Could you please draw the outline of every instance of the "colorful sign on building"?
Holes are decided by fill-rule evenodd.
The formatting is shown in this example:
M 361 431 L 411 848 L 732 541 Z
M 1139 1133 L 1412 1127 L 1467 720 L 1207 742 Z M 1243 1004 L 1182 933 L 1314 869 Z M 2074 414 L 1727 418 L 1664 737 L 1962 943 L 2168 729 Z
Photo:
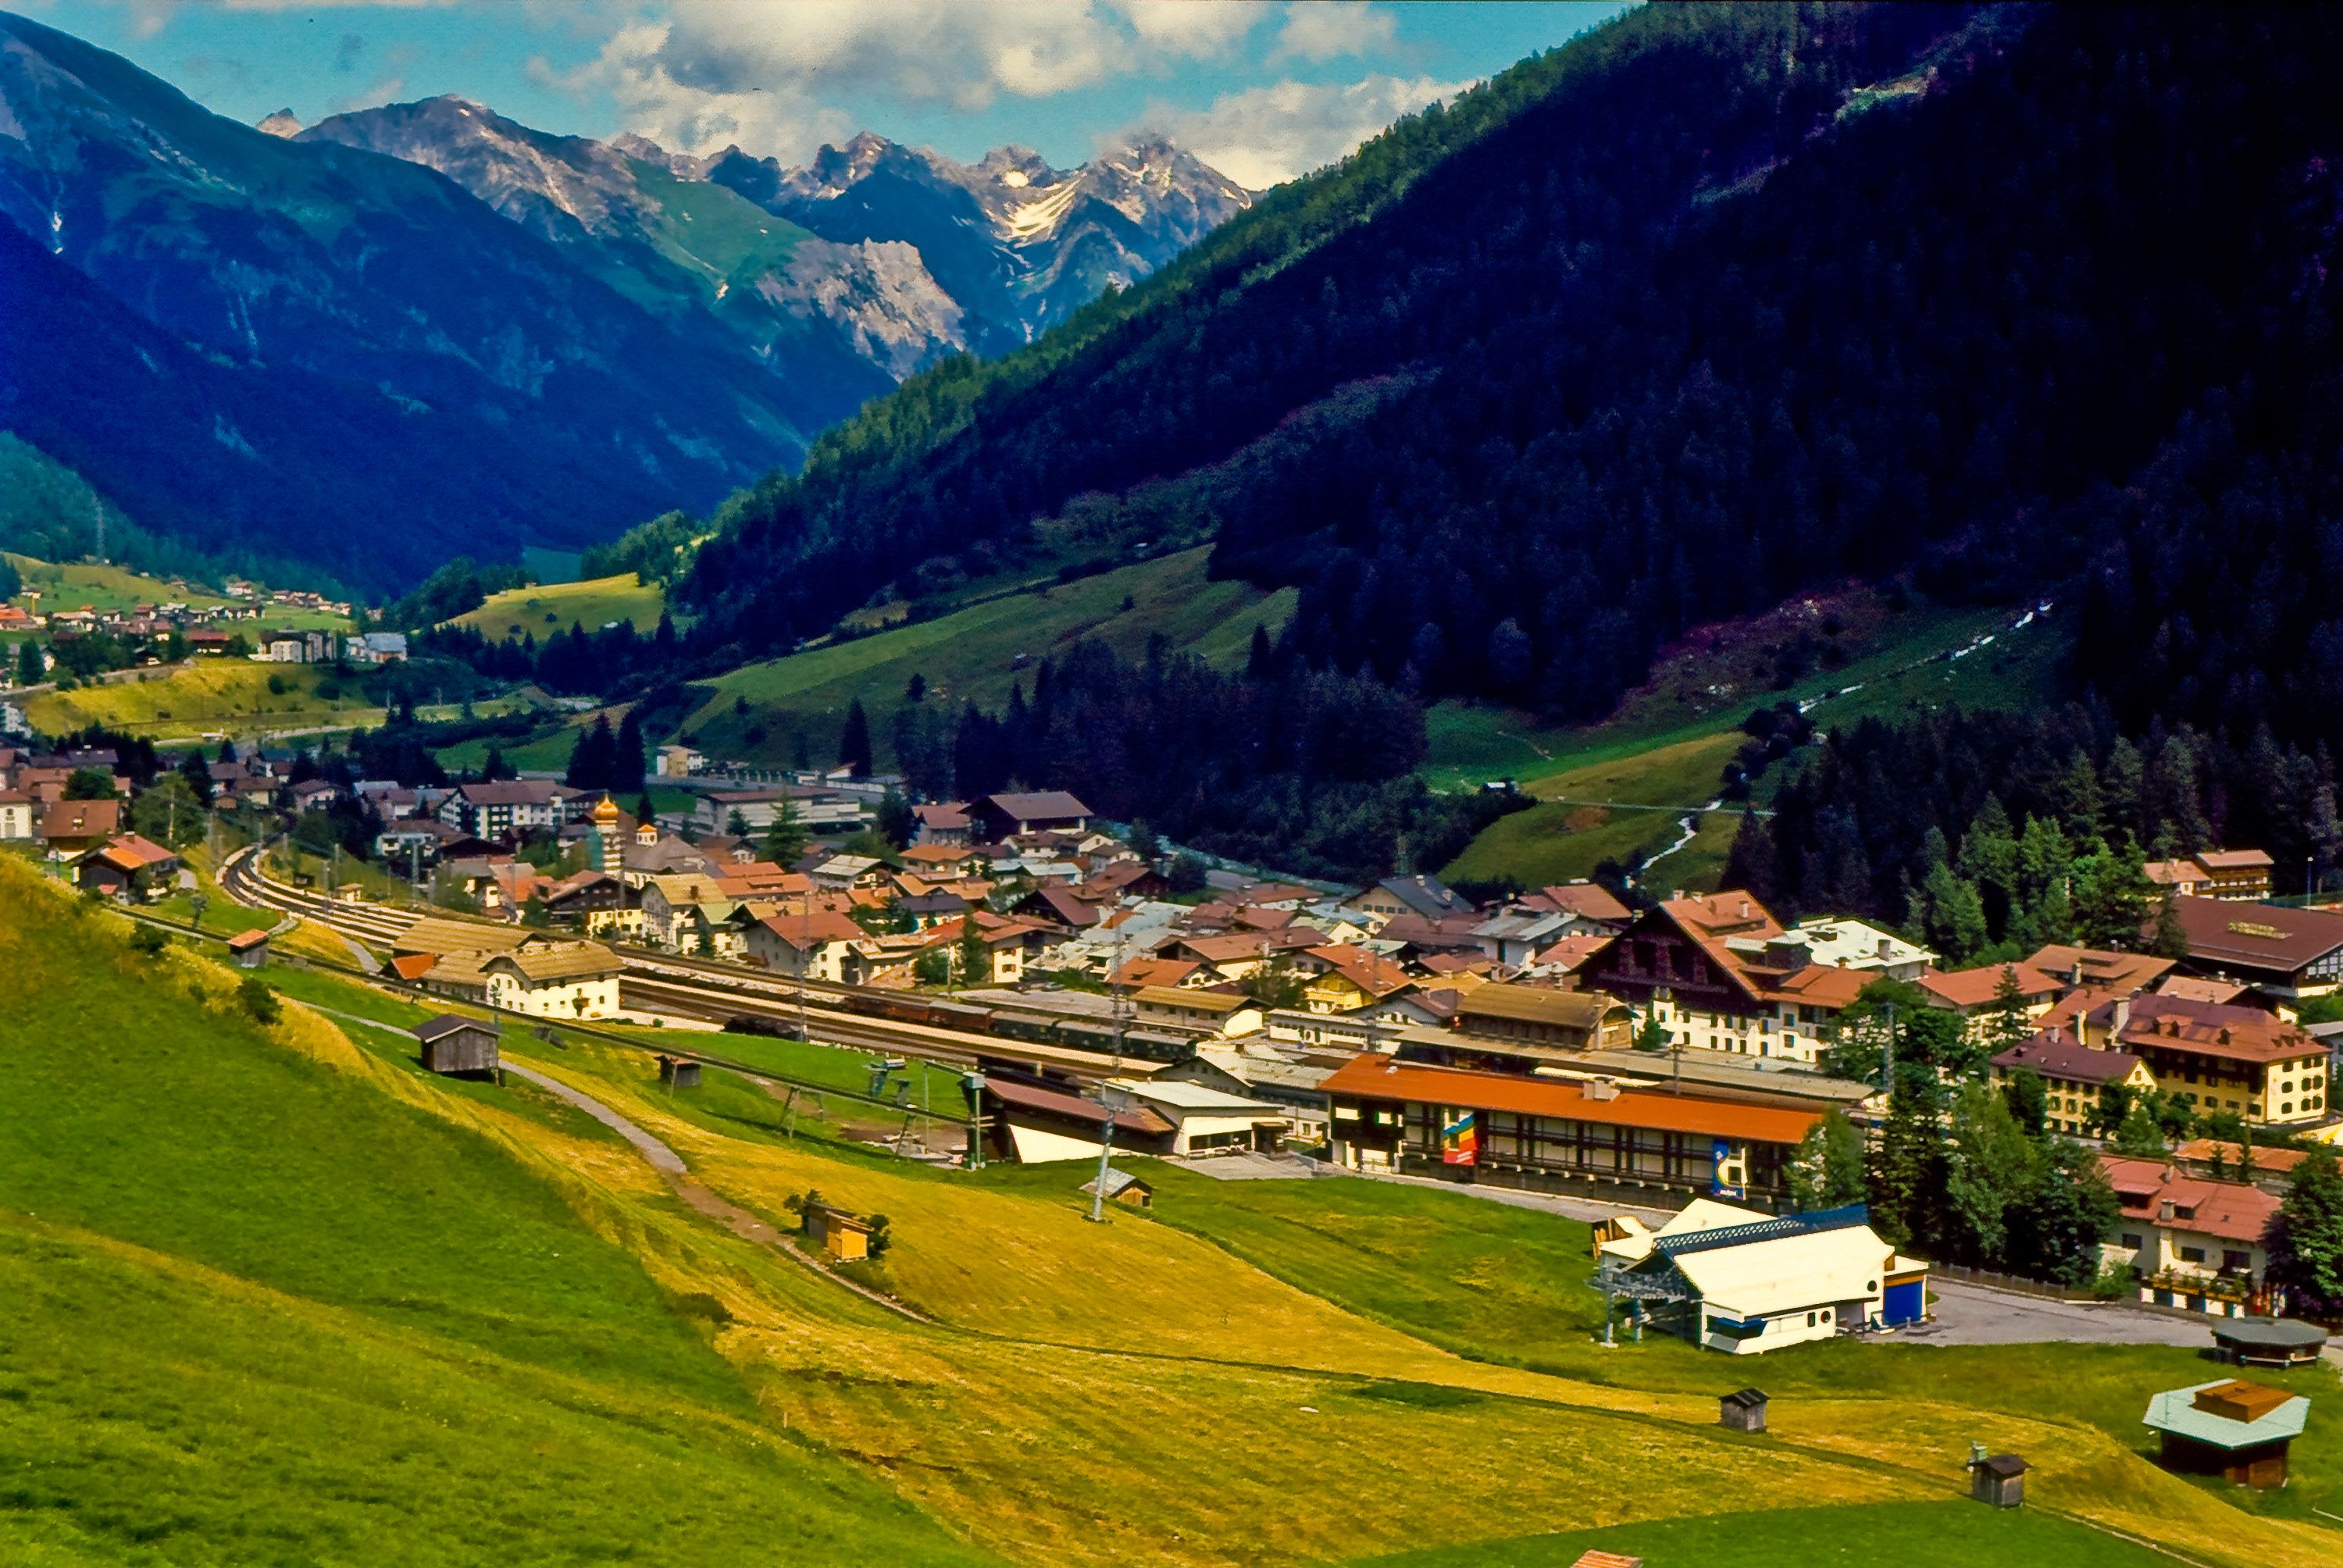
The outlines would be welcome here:
M 1472 1110 L 1443 1109 L 1441 1114 L 1442 1156 L 1444 1165 L 1476 1166 L 1480 1144 L 1478 1113 Z

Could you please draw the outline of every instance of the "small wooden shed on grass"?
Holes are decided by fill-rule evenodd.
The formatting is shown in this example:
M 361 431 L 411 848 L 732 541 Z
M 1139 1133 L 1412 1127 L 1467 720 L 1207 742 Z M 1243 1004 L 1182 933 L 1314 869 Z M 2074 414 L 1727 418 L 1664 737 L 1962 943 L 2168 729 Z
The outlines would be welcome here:
M 1151 1208 L 1152 1191 L 1150 1185 L 1133 1174 L 1118 1169 L 1109 1169 L 1106 1177 L 1105 1197 L 1110 1201 L 1126 1207 L 1144 1210 Z M 1098 1180 L 1084 1182 L 1081 1190 L 1085 1194 L 1096 1193 L 1099 1186 Z
M 266 959 L 269 933 L 266 929 L 256 928 L 236 933 L 227 940 L 226 948 L 232 963 L 240 968 L 252 969 L 262 967 Z
M 2024 1475 L 2028 1466 L 2021 1457 L 2011 1453 L 1975 1459 L 1970 1462 L 1972 1476 L 1972 1499 L 2003 1509 L 2014 1509 L 2021 1506 L 2024 1497 Z
M 1745 1389 L 1721 1396 L 1719 1423 L 1732 1430 L 1762 1434 L 1766 1429 L 1767 1394 L 1755 1388 Z
M 701 1064 L 696 1060 L 660 1053 L 658 1058 L 660 1081 L 675 1089 L 697 1088 L 701 1081 Z
M 835 1261 L 860 1261 L 870 1256 L 870 1240 L 873 1226 L 871 1221 L 826 1204 L 808 1203 L 803 1211 L 806 1235 Z
M 460 1015 L 441 1015 L 414 1028 L 413 1033 L 421 1044 L 421 1061 L 427 1070 L 439 1074 L 494 1073 L 499 1068 L 498 1034 L 495 1025 Z

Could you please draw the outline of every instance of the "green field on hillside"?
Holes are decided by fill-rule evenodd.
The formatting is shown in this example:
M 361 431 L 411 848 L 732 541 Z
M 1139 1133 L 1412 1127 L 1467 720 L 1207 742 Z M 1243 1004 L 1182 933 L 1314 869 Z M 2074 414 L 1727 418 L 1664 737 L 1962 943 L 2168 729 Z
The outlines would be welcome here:
M 1919 1532 L 1910 1562 L 2018 1563 L 2046 1549 L 2086 1568 L 2134 1568 L 2106 1534 L 2059 1530 L 2052 1513 L 2187 1548 L 2211 1568 L 2324 1568 L 2338 1538 L 2308 1511 L 2334 1501 L 2342 1442 L 2314 1420 L 2288 1492 L 2262 1500 L 2166 1476 L 2140 1458 L 2139 1404 L 2197 1372 L 2187 1352 L 2053 1345 L 1969 1350 L 1843 1341 L 1776 1353 L 1751 1370 L 1670 1340 L 1606 1350 L 1595 1344 L 1585 1225 L 1430 1187 L 1338 1180 L 1229 1182 L 1142 1161 L 1159 1207 L 1086 1221 L 1085 1162 L 958 1172 L 891 1159 L 857 1141 L 843 1105 L 788 1128 L 772 1096 L 727 1071 L 689 1091 L 659 1084 L 649 1030 L 630 1047 L 563 1029 L 503 1028 L 505 1055 L 596 1098 L 676 1151 L 690 1178 L 670 1186 L 610 1131 L 539 1089 L 426 1076 L 401 1026 L 426 1006 L 334 974 L 269 965 L 286 1015 L 264 1030 L 234 1000 L 243 978 L 176 946 L 156 958 L 126 948 L 124 921 L 0 865 L 0 947 L 18 1028 L 0 1041 L 0 1557 L 40 1563 L 956 1562 L 1243 1563 L 1342 1561 L 1407 1548 L 1536 1563 L 1564 1550 L 1556 1528 L 1753 1568 L 1805 1568 L 1817 1545 L 1876 1547 Z M 853 1274 L 919 1316 L 889 1311 L 741 1232 L 808 1192 L 890 1222 L 893 1248 Z M 1971 1439 L 2029 1457 L 2029 1512 L 2013 1521 L 1955 1502 Z M 760 1068 L 860 1081 L 860 1054 L 692 1033 Z M 1755 1372 L 1775 1397 L 1769 1436 L 1720 1432 L 1714 1399 Z M 2324 1366 L 2283 1379 L 2322 1400 L 2338 1392 Z
M 1735 731 L 1688 739 L 1541 778 L 1526 788 L 1541 803 L 1503 818 L 1485 829 L 1442 872 L 1450 879 L 1513 876 L 1527 888 L 1584 879 L 1605 859 L 1624 862 L 1636 852 L 1651 853 L 1678 842 L 1685 806 L 1696 808 L 1717 796 L 1719 774 L 1744 739 Z M 1736 811 L 1722 810 L 1702 815 L 1694 841 L 1657 862 L 1651 876 L 1672 886 L 1707 887 L 1721 869 L 1739 820 Z
M 1004 702 L 1014 681 L 1031 681 L 1031 665 L 1088 636 L 1101 638 L 1127 658 L 1140 658 L 1155 635 L 1225 668 L 1243 661 L 1254 627 L 1266 625 L 1273 636 L 1292 611 L 1292 590 L 1265 595 L 1246 583 L 1209 581 L 1204 574 L 1209 550 L 1200 548 L 977 604 L 945 616 L 742 668 L 712 683 L 707 701 L 683 722 L 682 730 L 714 753 L 772 763 L 789 762 L 800 734 L 813 762 L 833 761 L 846 705 L 860 697 L 872 717 L 875 740 L 886 747 L 885 716 L 900 704 L 911 676 L 921 675 L 930 701 L 973 700 L 989 707 Z
M 664 591 L 656 584 L 644 585 L 632 572 L 621 575 L 565 583 L 538 585 L 505 590 L 489 597 L 482 606 L 457 618 L 452 624 L 474 627 L 491 640 L 517 640 L 527 634 L 541 644 L 555 632 L 567 631 L 574 623 L 589 631 L 620 620 L 629 621 L 640 634 L 654 632 L 664 605 Z
M 28 720 L 36 730 L 54 735 L 94 724 L 159 739 L 188 739 L 223 732 L 237 735 L 377 725 L 384 710 L 369 703 L 357 679 L 337 676 L 330 667 L 269 663 L 231 658 L 202 658 L 177 666 L 126 672 L 103 683 L 35 696 L 25 703 Z
M 1868 639 L 1848 634 L 1849 655 L 1836 668 L 1768 690 L 1759 678 L 1781 641 L 1716 635 L 1715 647 L 1684 648 L 1655 668 L 1653 680 L 1626 698 L 1613 719 L 1594 726 L 1541 728 L 1533 716 L 1488 706 L 1443 701 L 1426 716 L 1430 759 L 1423 774 L 1435 788 L 1459 788 L 1493 778 L 1512 778 L 1538 799 L 1675 808 L 1675 814 L 1548 804 L 1504 818 L 1479 835 L 1443 872 L 1453 878 L 1513 877 L 1527 887 L 1585 877 L 1599 862 L 1676 843 L 1678 815 L 1717 797 L 1720 771 L 1739 744 L 1738 723 L 1754 708 L 1785 700 L 1801 702 L 1822 729 L 1871 717 L 1894 718 L 1953 704 L 1970 709 L 2026 706 L 2054 699 L 2069 638 L 2055 615 L 2012 630 L 2017 611 L 1917 609 L 1898 614 L 1869 613 L 1858 599 L 1845 609 L 1850 621 L 1868 626 Z M 1723 870 L 1738 819 L 1728 811 L 1703 816 L 1694 840 L 1654 868 L 1652 884 L 1707 890 Z

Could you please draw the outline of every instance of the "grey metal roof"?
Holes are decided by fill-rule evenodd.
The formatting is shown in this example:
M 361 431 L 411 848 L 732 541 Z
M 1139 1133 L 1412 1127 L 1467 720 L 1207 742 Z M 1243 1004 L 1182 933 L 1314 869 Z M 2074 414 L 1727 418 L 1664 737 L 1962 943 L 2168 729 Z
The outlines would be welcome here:
M 2142 1420 L 2153 1430 L 2176 1433 L 2215 1447 L 2232 1450 L 2298 1436 L 2305 1428 L 2310 1400 L 2296 1395 L 2258 1420 L 2249 1422 L 2232 1420 L 2195 1408 L 2194 1397 L 2204 1390 L 2223 1386 L 2233 1380 L 2222 1379 L 2154 1395 Z

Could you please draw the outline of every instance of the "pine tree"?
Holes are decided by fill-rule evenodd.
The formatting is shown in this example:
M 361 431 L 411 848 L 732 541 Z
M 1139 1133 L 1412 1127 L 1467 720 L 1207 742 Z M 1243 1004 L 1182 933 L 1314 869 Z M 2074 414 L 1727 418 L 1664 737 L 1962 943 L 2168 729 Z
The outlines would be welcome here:
M 871 739 L 867 715 L 860 698 L 850 700 L 840 745 L 840 765 L 851 770 L 852 777 L 868 777 L 872 769 L 873 758 Z
M 640 716 L 642 704 L 636 703 L 629 706 L 618 729 L 609 777 L 604 787 L 615 792 L 639 791 L 644 786 L 646 772 L 646 748 Z
M 957 968 L 959 982 L 963 987 L 984 983 L 990 979 L 988 951 L 981 930 L 971 912 L 962 918 L 962 930 L 957 944 Z
M 28 638 L 19 647 L 18 660 L 18 683 L 28 686 L 37 684 L 46 679 L 46 663 L 42 650 L 38 643 Z
M 1246 671 L 1248 679 L 1258 682 L 1269 678 L 1273 670 L 1274 652 L 1265 624 L 1256 624 L 1251 638 Z
M 792 801 L 784 796 L 776 808 L 760 847 L 760 856 L 764 860 L 787 868 L 804 857 L 808 839 Z
M 617 760 L 617 746 L 607 712 L 598 714 L 594 724 L 580 733 L 570 756 L 564 780 L 575 789 L 606 789 L 611 786 L 611 776 Z
M 2025 1040 L 2035 1032 L 2023 991 L 2014 966 L 2005 965 L 1997 980 L 1995 996 L 1986 1013 L 1984 1031 L 1988 1050 L 1996 1053 Z

